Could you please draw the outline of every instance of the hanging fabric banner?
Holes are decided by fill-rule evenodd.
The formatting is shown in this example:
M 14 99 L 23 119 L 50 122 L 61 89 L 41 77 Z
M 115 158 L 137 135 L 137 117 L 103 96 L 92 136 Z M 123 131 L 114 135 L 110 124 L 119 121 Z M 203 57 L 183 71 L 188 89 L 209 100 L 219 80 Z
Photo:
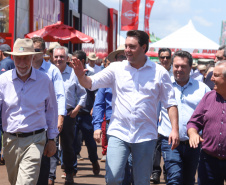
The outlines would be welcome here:
M 149 30 L 149 21 L 150 15 L 154 2 L 154 0 L 146 0 L 145 5 L 145 9 L 144 24 L 144 31 L 149 35 L 150 35 Z
M 124 31 L 132 30 L 136 30 L 138 29 L 139 19 L 139 10 L 140 0 L 123 0 L 122 3 L 121 20 L 121 30 Z

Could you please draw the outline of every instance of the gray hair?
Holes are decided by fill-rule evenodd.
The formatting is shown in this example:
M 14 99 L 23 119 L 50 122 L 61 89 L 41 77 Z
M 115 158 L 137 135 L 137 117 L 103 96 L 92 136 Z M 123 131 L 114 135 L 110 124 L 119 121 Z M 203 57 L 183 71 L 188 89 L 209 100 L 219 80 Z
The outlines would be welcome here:
M 63 46 L 56 46 L 53 50 L 53 56 L 56 49 L 64 49 L 66 57 L 68 57 L 68 48 Z
M 225 68 L 223 69 L 222 73 L 225 79 L 226 77 L 226 60 L 220 60 L 222 61 L 218 61 L 215 65 L 216 66 L 224 65 Z

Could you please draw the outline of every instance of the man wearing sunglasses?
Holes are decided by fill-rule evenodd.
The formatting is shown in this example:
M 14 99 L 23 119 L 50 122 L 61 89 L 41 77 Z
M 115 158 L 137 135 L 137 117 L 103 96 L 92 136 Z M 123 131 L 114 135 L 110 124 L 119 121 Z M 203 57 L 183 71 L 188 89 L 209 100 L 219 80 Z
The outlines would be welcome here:
M 168 48 L 161 48 L 158 53 L 159 60 L 161 65 L 168 71 L 170 71 L 171 67 L 171 50 Z
M 214 63 L 218 63 L 217 62 L 222 60 L 226 60 L 226 45 L 223 45 L 219 47 L 215 56 Z M 204 83 L 209 86 L 210 89 L 212 90 L 214 88 L 214 84 L 212 80 L 211 82 L 211 78 L 213 74 L 213 71 L 209 72 L 206 78 Z
M 161 142 L 160 138 L 158 138 L 155 150 L 153 164 L 153 169 L 150 181 L 151 181 L 155 184 L 159 184 L 160 182 L 160 178 L 162 170 L 160 166 L 161 160 Z M 159 48 L 158 55 L 160 63 L 169 73 L 170 77 L 174 75 L 173 74 L 171 64 L 171 50 L 168 48 L 161 48 L 160 50 Z M 165 180 L 166 180 L 166 176 L 165 171 L 163 166 L 163 172 Z M 159 108 L 160 110 L 160 107 Z

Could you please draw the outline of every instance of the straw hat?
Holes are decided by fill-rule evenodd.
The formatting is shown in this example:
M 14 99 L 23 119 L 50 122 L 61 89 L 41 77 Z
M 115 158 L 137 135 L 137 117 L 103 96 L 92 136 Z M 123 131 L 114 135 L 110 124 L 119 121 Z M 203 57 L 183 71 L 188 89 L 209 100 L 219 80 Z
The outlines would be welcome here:
M 13 48 L 13 52 L 3 52 L 5 53 L 17 56 L 27 55 L 31 55 L 43 53 L 41 52 L 35 52 L 33 44 L 33 41 L 32 40 L 27 38 L 23 39 L 18 38 L 15 42 Z
M 48 50 L 47 49 L 46 54 L 50 55 L 50 53 L 48 53 L 56 47 L 58 46 L 62 46 L 57 42 L 50 42 L 50 44 Z
M 115 60 L 115 56 L 122 51 L 126 50 L 125 49 L 125 45 L 123 44 L 121 45 L 117 48 L 118 49 L 114 51 L 109 54 L 108 57 L 107 57 L 110 62 L 116 61 Z
M 91 52 L 91 54 L 90 52 L 87 58 L 90 60 L 97 60 L 98 58 L 95 53 Z
M 207 65 L 201 64 L 199 65 L 197 66 L 199 67 L 197 67 L 199 71 L 204 70 L 206 70 L 207 67 L 205 66 Z
M 197 67 L 198 65 L 196 61 L 194 60 L 193 59 L 192 67 Z

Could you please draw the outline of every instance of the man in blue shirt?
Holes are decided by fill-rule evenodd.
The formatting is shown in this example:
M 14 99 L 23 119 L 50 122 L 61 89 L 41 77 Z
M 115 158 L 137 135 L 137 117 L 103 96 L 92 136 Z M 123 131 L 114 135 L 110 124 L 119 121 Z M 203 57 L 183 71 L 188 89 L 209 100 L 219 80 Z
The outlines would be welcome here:
M 34 44 L 34 48 L 36 52 L 44 52 L 36 55 L 32 64 L 33 67 L 47 74 L 52 82 L 53 82 L 55 94 L 57 99 L 58 109 L 58 124 L 56 123 L 58 126 L 58 131 L 61 132 L 63 125 L 64 116 L 66 112 L 65 105 L 65 95 L 63 81 L 62 76 L 58 68 L 54 65 L 49 62 L 47 62 L 43 59 L 43 55 L 46 51 L 45 45 L 45 41 L 40 37 L 33 37 L 32 39 Z M 48 177 L 51 185 L 51 181 L 53 182 L 56 177 L 56 169 L 58 157 L 57 156 L 57 151 L 56 154 L 50 158 L 43 156 L 42 161 L 39 179 L 37 184 L 44 185 L 48 183 Z
M 77 117 L 81 108 L 85 107 L 86 99 L 87 96 L 85 88 L 84 88 L 80 85 L 76 76 L 72 68 L 67 65 L 68 57 L 68 49 L 62 46 L 58 46 L 54 48 L 53 53 L 53 58 L 54 62 L 59 69 L 62 75 L 65 89 L 67 115 L 65 116 L 62 133 L 61 131 L 60 136 L 61 145 L 63 153 L 63 161 L 65 168 L 66 177 L 65 179 L 65 183 L 69 184 L 73 184 L 74 169 L 73 164 L 75 160 L 74 150 L 73 145 L 75 134 L 74 129 L 75 131 L 76 115 Z
M 203 83 L 193 79 L 189 76 L 192 66 L 192 58 L 191 54 L 185 51 L 179 51 L 175 52 L 172 58 L 173 68 L 173 74 L 175 78 L 171 77 L 175 93 L 176 100 L 178 105 L 179 119 L 179 133 L 180 143 L 178 147 L 173 150 L 171 148 L 169 137 L 172 131 L 170 120 L 167 113 L 167 110 L 161 106 L 161 120 L 158 129 L 162 145 L 162 155 L 164 160 L 167 177 L 167 184 L 190 185 L 194 185 L 195 181 L 195 176 L 199 158 L 200 149 L 199 147 L 195 149 L 190 148 L 187 134 L 187 130 L 186 126 L 188 121 L 193 113 L 198 104 L 206 92 L 210 91 L 209 87 Z
M 74 148 L 75 152 L 78 151 L 76 147 L 78 130 L 81 130 L 85 143 L 87 147 L 89 158 L 92 164 L 93 170 L 94 175 L 98 175 L 100 171 L 100 167 L 98 162 L 97 147 L 96 143 L 93 137 L 93 131 L 94 133 L 92 122 L 91 110 L 92 110 L 95 98 L 95 91 L 91 91 L 88 89 L 86 89 L 87 97 L 85 104 L 85 106 L 81 109 L 76 117 L 75 133 Z M 86 58 L 86 54 L 83 50 L 78 50 L 74 52 L 73 51 L 72 58 L 75 57 L 79 59 L 84 67 L 85 67 Z M 74 173 L 77 173 L 77 157 L 76 152 L 75 154 Z M 94 72 L 87 70 L 86 72 L 86 76 L 90 76 L 94 75 Z

